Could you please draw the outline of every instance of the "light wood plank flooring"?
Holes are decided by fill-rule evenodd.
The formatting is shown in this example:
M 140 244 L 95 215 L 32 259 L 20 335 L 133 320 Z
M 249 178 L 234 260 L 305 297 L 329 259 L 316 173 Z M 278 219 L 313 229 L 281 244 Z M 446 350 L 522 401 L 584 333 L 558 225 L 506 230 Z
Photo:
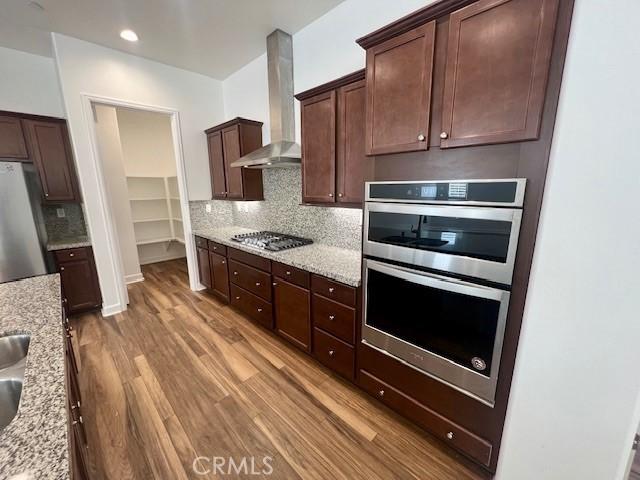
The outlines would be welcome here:
M 371 398 L 274 335 L 257 326 L 207 294 L 190 291 L 185 262 L 178 260 L 142 267 L 146 281 L 129 286 L 130 308 L 126 313 L 104 318 L 98 313 L 82 315 L 71 320 L 77 334 L 74 340 L 79 358 L 84 417 L 88 436 L 92 479 L 132 479 L 271 478 L 282 479 L 485 479 L 486 474 Z

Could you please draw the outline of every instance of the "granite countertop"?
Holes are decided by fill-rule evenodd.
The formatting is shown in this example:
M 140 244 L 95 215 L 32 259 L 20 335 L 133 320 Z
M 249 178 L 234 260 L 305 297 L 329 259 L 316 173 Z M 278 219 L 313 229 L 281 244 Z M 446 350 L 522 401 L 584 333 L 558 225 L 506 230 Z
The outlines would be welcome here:
M 361 252 L 340 248 L 317 243 L 279 252 L 263 250 L 240 244 L 231 240 L 231 237 L 238 234 L 255 232 L 255 230 L 239 227 L 222 227 L 216 228 L 197 229 L 193 231 L 194 234 L 222 244 L 295 267 L 330 278 L 342 283 L 356 287 L 361 284 Z
M 67 420 L 65 374 L 65 356 L 60 293 L 60 279 L 58 274 L 51 274 L 8 283 L 0 284 L 0 335 L 23 333 L 31 336 L 26 362 L 25 374 L 20 403 L 16 416 L 8 426 L 0 432 L 0 479 L 7 479 L 19 474 L 26 479 L 67 479 L 69 475 L 69 452 L 67 436 Z
M 80 236 L 64 237 L 53 239 L 49 239 L 47 246 L 47 251 L 52 251 L 65 249 L 76 248 L 91 246 L 91 242 L 88 236 L 84 235 L 85 236 Z

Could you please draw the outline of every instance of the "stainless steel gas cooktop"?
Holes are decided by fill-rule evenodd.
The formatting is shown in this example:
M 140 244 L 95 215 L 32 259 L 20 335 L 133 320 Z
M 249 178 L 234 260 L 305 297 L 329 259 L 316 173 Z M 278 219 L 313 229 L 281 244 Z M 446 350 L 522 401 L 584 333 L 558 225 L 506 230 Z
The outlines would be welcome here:
M 258 232 L 236 235 L 232 237 L 232 240 L 242 244 L 266 250 L 275 251 L 280 251 L 306 245 L 313 243 L 311 239 L 302 238 L 268 231 L 261 231 Z

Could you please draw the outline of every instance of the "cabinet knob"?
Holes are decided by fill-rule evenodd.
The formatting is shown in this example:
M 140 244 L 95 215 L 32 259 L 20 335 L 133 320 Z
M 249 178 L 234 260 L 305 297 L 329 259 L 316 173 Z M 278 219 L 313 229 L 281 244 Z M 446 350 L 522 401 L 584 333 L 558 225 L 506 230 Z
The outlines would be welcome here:
M 236 300 L 240 300 L 240 296 L 236 296 L 235 298 Z
M 74 253 L 70 253 L 69 256 L 69 257 L 73 257 L 76 255 Z
M 419 134 L 417 137 L 418 141 L 425 141 L 426 138 L 424 134 Z
M 237 276 L 238 274 L 237 270 L 236 272 L 235 270 L 233 273 L 234 276 Z
M 255 285 L 257 286 L 261 286 L 261 283 L 260 282 L 256 282 Z
M 273 286 L 277 286 L 278 285 L 277 282 L 273 282 L 272 284 Z
M 328 352 L 329 356 L 333 357 L 335 355 L 335 351 L 333 350 L 329 350 Z
M 333 321 L 335 318 L 335 316 L 333 315 L 329 315 L 328 318 Z
M 450 431 L 446 435 L 447 439 L 452 440 L 454 437 L 454 433 Z
M 333 198 L 332 197 L 334 196 L 333 193 L 329 193 L 329 197 Z
M 291 275 L 291 272 L 290 271 L 286 271 L 286 275 Z
M 261 308 L 257 308 L 257 312 L 260 313 L 264 310 Z
M 49 197 L 49 194 L 47 193 L 45 193 L 45 197 Z
M 339 197 L 343 197 L 343 194 L 341 193 L 338 194 Z
M 329 287 L 328 291 L 330 292 L 328 293 L 333 293 L 334 291 L 334 287 Z
M 446 132 L 441 132 L 440 137 L 442 139 L 447 139 L 448 137 L 448 133 Z
M 65 269 L 62 265 L 60 268 L 60 271 L 64 271 Z
M 223 259 L 221 263 L 223 264 L 226 264 L 226 261 L 224 260 Z
M 378 395 L 380 397 L 384 397 L 385 392 L 382 388 L 382 390 L 379 390 Z

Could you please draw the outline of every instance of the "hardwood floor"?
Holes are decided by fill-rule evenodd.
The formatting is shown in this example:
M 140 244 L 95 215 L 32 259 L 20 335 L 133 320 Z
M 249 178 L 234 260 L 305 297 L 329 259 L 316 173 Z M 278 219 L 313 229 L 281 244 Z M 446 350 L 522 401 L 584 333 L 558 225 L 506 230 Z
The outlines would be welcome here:
M 130 308 L 126 313 L 104 318 L 98 312 L 71 319 L 77 334 L 74 341 L 78 351 L 84 416 L 88 437 L 92 478 L 96 480 L 238 478 L 317 479 L 485 479 L 488 475 L 350 384 L 338 378 L 304 354 L 206 294 L 189 290 L 185 262 L 178 260 L 143 267 L 145 281 L 129 286 Z

